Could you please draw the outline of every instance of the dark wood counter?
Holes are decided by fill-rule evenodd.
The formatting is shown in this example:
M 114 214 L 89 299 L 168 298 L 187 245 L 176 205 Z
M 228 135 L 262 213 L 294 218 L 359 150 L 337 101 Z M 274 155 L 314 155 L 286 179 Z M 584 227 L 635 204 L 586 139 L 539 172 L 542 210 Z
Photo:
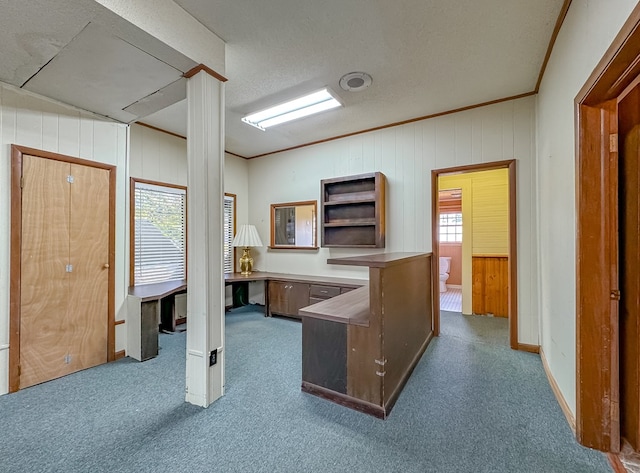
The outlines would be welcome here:
M 369 289 L 368 285 L 341 295 L 312 305 L 304 308 L 299 311 L 300 315 L 314 318 L 367 327 L 369 326 Z
M 371 268 L 384 268 L 399 264 L 406 264 L 409 260 L 417 258 L 423 258 L 431 254 L 419 253 L 414 253 L 397 252 L 393 253 L 384 253 L 369 255 L 340 258 L 331 258 L 327 260 L 327 264 L 333 264 L 355 266 L 363 266 Z
M 433 255 L 422 253 L 389 253 L 374 255 L 329 259 L 329 264 L 343 264 L 369 267 L 369 286 L 299 310 L 303 320 L 303 344 L 302 390 L 357 410 L 382 418 L 387 418 L 405 384 L 433 336 L 433 318 L 431 274 Z

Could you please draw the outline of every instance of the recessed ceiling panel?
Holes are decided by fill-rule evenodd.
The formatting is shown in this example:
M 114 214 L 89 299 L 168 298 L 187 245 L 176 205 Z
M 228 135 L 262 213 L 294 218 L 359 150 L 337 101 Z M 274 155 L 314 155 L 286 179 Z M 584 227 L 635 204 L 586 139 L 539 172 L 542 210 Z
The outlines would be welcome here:
M 148 116 L 143 117 L 140 121 L 144 123 L 179 135 L 185 137 L 187 136 L 187 121 L 188 109 L 187 100 L 185 99 Z
M 25 85 L 25 89 L 56 99 L 69 104 L 126 122 L 134 120 L 138 116 L 122 110 L 126 107 L 176 81 L 182 77 L 182 72 L 172 67 L 93 24 L 89 24 L 79 35 Z
M 126 107 L 124 110 L 138 117 L 144 117 L 163 109 L 171 105 L 186 99 L 186 89 L 187 79 L 181 78 L 174 82 Z

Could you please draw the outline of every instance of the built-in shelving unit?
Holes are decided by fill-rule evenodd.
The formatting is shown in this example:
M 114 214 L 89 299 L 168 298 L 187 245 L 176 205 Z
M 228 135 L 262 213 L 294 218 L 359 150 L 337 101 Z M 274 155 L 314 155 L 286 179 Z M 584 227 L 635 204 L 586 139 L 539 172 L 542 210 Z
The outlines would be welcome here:
M 379 172 L 321 180 L 321 247 L 344 247 L 385 248 L 385 175 Z

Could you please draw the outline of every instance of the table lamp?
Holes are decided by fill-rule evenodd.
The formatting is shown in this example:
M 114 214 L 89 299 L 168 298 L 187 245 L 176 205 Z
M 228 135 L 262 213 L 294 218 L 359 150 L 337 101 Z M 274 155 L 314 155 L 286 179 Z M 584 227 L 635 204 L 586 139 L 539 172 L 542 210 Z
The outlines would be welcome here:
M 246 275 L 250 275 L 252 271 L 253 259 L 250 253 L 250 247 L 259 247 L 263 246 L 260 238 L 255 226 L 254 225 L 244 224 L 237 233 L 232 243 L 233 247 L 243 247 L 243 253 L 240 259 L 239 258 L 241 274 Z

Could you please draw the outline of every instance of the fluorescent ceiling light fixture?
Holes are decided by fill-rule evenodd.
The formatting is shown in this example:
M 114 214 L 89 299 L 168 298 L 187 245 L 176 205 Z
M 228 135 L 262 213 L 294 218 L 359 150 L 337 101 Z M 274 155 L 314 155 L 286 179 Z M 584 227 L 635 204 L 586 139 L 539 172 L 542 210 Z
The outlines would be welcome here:
M 327 88 L 320 90 L 307 95 L 253 114 L 248 115 L 242 118 L 242 121 L 264 131 L 266 128 L 313 114 L 341 106 L 341 103 L 329 92 Z

